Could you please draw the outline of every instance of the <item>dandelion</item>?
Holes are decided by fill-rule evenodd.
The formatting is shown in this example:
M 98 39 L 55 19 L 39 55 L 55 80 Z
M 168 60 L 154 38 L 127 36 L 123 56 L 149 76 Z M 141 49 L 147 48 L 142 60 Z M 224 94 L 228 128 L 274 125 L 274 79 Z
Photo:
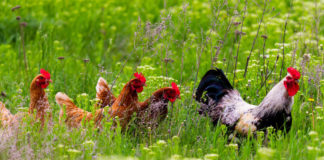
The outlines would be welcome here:
M 269 84 L 271 84 L 275 81 L 271 80 L 268 80 L 267 83 Z
M 308 98 L 308 101 L 313 102 L 314 102 L 314 99 L 312 98 Z

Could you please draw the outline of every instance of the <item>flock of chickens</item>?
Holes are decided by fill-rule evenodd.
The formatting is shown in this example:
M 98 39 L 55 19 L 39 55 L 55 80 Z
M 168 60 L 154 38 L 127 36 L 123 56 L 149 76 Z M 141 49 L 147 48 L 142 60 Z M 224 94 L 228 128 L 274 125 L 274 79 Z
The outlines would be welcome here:
M 208 71 L 203 77 L 196 91 L 195 99 L 200 103 L 201 107 L 198 111 L 200 115 L 209 116 L 215 125 L 219 123 L 224 124 L 232 131 L 245 135 L 272 126 L 276 129 L 289 131 L 292 122 L 291 109 L 293 102 L 293 96 L 299 91 L 298 80 L 301 74 L 295 69 L 290 67 L 286 76 L 277 84 L 272 89 L 258 106 L 249 104 L 243 100 L 238 91 L 234 90 L 222 70 L 216 68 Z M 59 114 L 59 121 L 60 125 L 64 121 L 69 128 L 77 128 L 81 126 L 82 122 L 86 123 L 93 120 L 96 128 L 102 128 L 102 121 L 104 118 L 105 109 L 107 109 L 109 114 L 108 118 L 112 119 L 114 123 L 114 128 L 118 122 L 124 131 L 130 122 L 134 113 L 136 113 L 136 125 L 147 127 L 156 128 L 160 122 L 164 120 L 168 113 L 168 102 L 174 103 L 175 100 L 180 98 L 180 91 L 176 83 L 172 82 L 171 87 L 160 88 L 151 94 L 153 95 L 143 102 L 138 102 L 138 93 L 142 92 L 147 83 L 144 75 L 138 73 L 134 73 L 134 78 L 127 82 L 118 96 L 113 95 L 106 81 L 100 77 L 96 87 L 96 97 L 99 101 L 95 106 L 97 110 L 93 112 L 86 111 L 76 106 L 70 98 L 64 93 L 58 92 L 55 97 L 57 103 L 61 108 Z M 1 127 L 18 126 L 21 122 L 23 117 L 30 116 L 35 120 L 40 122 L 41 126 L 52 121 L 52 112 L 45 93 L 44 89 L 52 82 L 50 73 L 41 68 L 40 73 L 33 80 L 30 87 L 30 105 L 28 113 L 19 112 L 14 115 L 0 101 L 0 113 Z M 65 114 L 66 120 L 63 119 Z

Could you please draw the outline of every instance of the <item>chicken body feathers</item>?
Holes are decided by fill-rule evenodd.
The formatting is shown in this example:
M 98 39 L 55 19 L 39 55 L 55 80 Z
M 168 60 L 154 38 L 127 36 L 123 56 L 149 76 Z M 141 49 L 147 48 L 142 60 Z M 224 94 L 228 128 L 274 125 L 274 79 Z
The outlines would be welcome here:
M 109 88 L 108 84 L 104 78 L 100 77 L 96 86 L 96 98 L 100 100 L 98 103 L 98 106 L 102 108 L 106 106 L 111 106 L 114 102 L 116 99 L 116 97 L 114 96 Z
M 249 104 L 243 100 L 238 91 L 233 89 L 223 72 L 219 69 L 212 69 L 205 74 L 198 87 L 196 93 L 196 99 L 201 105 L 199 112 L 200 114 L 209 116 L 214 124 L 220 123 L 227 125 L 231 129 L 235 130 L 244 135 L 269 126 L 272 126 L 277 129 L 282 129 L 285 127 L 288 132 L 291 125 L 291 107 L 293 103 L 292 97 L 288 96 L 287 92 L 283 84 L 284 79 L 276 85 L 272 89 L 258 106 Z
M 63 106 L 66 106 L 65 111 L 66 109 L 66 118 L 65 123 L 71 128 L 76 128 L 80 127 L 81 123 L 84 118 L 86 122 L 87 122 L 93 119 L 93 116 L 91 112 L 89 112 L 77 107 L 67 95 L 63 93 L 59 92 L 58 92 L 55 97 L 57 104 L 59 104 L 61 108 L 60 113 L 60 118 L 59 116 L 60 121 L 61 121 L 64 111 L 62 110 L 64 110 Z M 95 119 L 96 127 L 100 126 L 100 121 L 102 120 L 103 114 L 103 109 L 98 109 L 95 114 Z

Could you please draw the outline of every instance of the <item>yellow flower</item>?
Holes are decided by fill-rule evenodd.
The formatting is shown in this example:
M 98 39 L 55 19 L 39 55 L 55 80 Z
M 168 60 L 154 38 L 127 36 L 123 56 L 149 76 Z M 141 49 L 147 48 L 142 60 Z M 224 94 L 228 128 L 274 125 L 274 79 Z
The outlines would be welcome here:
M 314 99 L 313 98 L 309 98 L 308 101 L 313 102 L 314 102 Z
M 267 83 L 269 84 L 273 83 L 273 80 L 268 80 Z

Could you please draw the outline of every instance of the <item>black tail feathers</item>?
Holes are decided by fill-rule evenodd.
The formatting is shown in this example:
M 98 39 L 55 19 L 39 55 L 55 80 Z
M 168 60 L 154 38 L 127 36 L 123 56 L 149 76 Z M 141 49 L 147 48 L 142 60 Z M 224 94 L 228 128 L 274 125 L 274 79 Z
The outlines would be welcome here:
M 201 80 L 199 85 L 196 91 L 196 100 L 205 104 L 208 105 L 209 101 L 209 98 L 213 99 L 216 104 L 222 97 L 228 93 L 228 90 L 232 90 L 233 88 L 230 83 L 221 69 L 216 68 L 210 70 L 205 74 Z M 204 93 L 205 91 L 205 95 L 203 95 Z

